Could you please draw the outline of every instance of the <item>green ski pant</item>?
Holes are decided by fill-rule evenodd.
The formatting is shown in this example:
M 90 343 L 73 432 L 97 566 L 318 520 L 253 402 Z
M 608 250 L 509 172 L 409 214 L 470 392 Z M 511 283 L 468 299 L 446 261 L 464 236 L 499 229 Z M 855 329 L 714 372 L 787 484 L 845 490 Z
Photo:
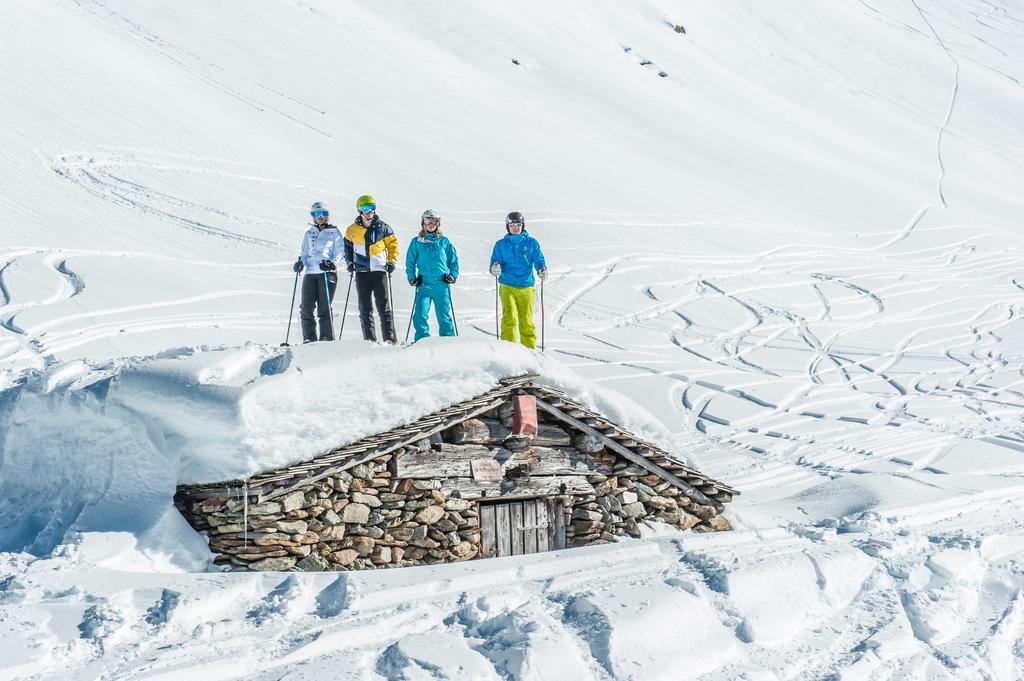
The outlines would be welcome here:
M 533 308 L 535 296 L 535 290 L 533 286 L 525 287 L 517 287 L 501 284 L 499 291 L 502 308 L 501 339 L 513 342 L 520 342 L 528 348 L 536 348 L 537 342 Z

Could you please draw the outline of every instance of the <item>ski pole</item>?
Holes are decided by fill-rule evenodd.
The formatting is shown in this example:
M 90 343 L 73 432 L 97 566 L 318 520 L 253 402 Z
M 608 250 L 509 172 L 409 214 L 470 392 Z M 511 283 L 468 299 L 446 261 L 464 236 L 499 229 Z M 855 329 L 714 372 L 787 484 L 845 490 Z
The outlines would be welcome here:
M 280 345 L 283 347 L 288 347 L 289 345 L 290 330 L 294 309 L 294 305 L 297 287 L 297 282 L 300 274 L 296 271 L 293 286 L 293 293 L 292 293 L 290 309 L 285 341 Z
M 541 282 L 541 338 L 542 342 L 541 347 L 543 353 L 545 350 L 545 316 L 544 293 L 544 280 L 542 277 Z
M 499 283 L 498 277 L 495 277 L 495 315 L 496 335 L 496 339 L 500 339 L 499 324 Z
M 410 312 L 410 316 L 405 337 L 404 343 L 408 345 L 408 341 L 411 329 L 412 322 L 415 312 L 418 301 L 418 297 L 419 287 L 416 287 L 414 294 L 414 300 L 412 308 Z
M 390 312 L 391 321 L 390 325 L 394 331 L 394 301 L 392 285 L 391 274 L 390 272 L 387 273 L 388 283 L 388 292 Z M 384 340 L 388 341 L 389 340 L 394 343 L 397 343 L 397 337 Z M 384 321 L 382 318 L 382 325 Z
M 329 288 L 329 281 L 327 271 L 323 272 L 325 287 L 325 291 L 327 299 L 328 306 L 330 311 L 331 327 L 331 335 L 334 336 L 334 320 L 333 315 L 334 315 L 332 306 L 330 293 Z
M 340 328 L 338 336 L 336 340 L 340 340 L 343 333 L 345 323 L 347 314 L 347 309 L 349 302 L 353 279 L 354 279 L 354 272 L 350 272 L 350 280 L 347 291 L 343 313 L 341 328 Z
M 454 303 L 451 287 L 451 284 L 446 282 L 446 284 L 448 287 L 450 307 L 451 307 L 452 318 L 456 337 L 460 336 L 459 335 L 457 320 Z

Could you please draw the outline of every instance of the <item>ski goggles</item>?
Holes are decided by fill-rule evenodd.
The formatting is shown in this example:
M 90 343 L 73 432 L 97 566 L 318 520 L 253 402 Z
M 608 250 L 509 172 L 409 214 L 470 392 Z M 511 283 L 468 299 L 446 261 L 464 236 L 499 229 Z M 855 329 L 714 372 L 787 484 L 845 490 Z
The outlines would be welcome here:
M 319 210 L 317 211 L 312 211 L 311 214 L 313 218 L 319 218 L 323 217 L 325 218 L 329 216 L 329 211 Z
M 508 227 L 517 227 L 521 228 L 524 227 L 524 223 L 518 221 L 508 222 Z
M 365 204 L 367 205 L 359 206 L 359 212 L 364 213 L 374 212 L 376 207 L 375 204 Z
M 422 218 L 422 225 L 436 225 L 440 222 L 439 218 Z

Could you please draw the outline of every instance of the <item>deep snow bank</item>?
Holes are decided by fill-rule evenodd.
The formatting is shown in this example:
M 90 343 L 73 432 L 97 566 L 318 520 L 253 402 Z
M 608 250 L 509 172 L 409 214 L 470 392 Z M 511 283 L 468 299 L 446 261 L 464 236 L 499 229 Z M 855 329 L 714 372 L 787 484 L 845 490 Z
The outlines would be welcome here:
M 384 347 L 357 342 L 323 343 L 284 349 L 261 344 L 220 350 L 180 349 L 149 358 L 90 368 L 81 362 L 25 376 L 19 384 L 0 394 L 0 550 L 24 550 L 43 554 L 64 541 L 67 530 L 129 533 L 143 540 L 156 525 L 165 524 L 176 485 L 237 479 L 316 456 L 328 449 L 400 425 L 493 388 L 501 378 L 532 372 L 650 439 L 667 443 L 667 433 L 635 403 L 598 389 L 557 362 L 521 346 L 488 340 L 434 339 L 403 348 Z

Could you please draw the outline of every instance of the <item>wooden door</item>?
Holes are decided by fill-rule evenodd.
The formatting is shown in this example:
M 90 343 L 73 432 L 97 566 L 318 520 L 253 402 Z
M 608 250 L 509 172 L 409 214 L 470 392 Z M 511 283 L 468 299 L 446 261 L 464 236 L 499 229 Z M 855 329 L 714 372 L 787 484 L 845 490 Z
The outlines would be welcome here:
M 480 502 L 481 539 L 481 557 L 499 557 L 537 553 L 564 548 L 565 542 L 560 500 L 536 498 L 503 502 Z

